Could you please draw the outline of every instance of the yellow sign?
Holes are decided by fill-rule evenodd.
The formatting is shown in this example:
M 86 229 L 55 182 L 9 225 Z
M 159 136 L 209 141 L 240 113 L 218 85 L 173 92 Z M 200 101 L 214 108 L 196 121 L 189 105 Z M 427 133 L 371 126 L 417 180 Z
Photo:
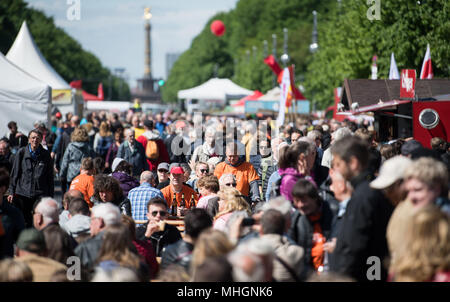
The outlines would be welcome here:
M 71 104 L 72 102 L 72 90 L 70 89 L 56 89 L 52 89 L 52 103 L 55 104 Z

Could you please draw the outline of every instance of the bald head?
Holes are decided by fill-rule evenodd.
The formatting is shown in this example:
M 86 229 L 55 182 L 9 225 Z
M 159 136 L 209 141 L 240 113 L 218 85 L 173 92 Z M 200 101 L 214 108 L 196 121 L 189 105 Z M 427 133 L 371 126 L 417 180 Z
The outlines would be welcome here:
M 71 200 L 73 200 L 79 198 L 84 199 L 84 197 L 82 193 L 80 191 L 76 190 L 69 190 L 64 194 L 62 204 L 64 209 L 67 210 L 69 206 Z
M 145 171 L 141 173 L 140 178 L 140 182 L 141 184 L 146 183 L 148 183 L 152 185 L 153 187 L 155 176 L 154 178 L 154 174 L 150 171 Z

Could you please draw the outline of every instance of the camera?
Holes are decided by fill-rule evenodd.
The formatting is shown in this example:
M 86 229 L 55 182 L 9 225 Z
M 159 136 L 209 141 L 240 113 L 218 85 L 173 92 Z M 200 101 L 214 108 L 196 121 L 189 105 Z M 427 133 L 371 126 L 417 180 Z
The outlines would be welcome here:
M 242 226 L 251 226 L 255 224 L 255 219 L 250 217 L 248 218 L 244 218 L 242 222 Z

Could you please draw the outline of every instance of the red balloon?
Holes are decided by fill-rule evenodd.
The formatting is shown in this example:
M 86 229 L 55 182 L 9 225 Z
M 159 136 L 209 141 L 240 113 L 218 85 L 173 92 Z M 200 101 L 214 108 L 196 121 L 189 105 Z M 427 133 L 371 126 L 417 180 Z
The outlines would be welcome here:
M 222 36 L 225 32 L 225 26 L 223 22 L 219 20 L 216 20 L 211 23 L 211 31 L 214 35 L 218 36 Z

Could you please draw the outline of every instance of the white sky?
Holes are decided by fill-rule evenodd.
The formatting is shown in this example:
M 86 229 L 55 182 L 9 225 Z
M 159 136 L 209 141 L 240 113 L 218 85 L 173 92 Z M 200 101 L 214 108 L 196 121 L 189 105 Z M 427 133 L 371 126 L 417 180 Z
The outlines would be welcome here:
M 235 7 L 238 0 L 118 0 L 80 0 L 80 20 L 69 21 L 66 13 L 76 0 L 26 0 L 32 7 L 42 10 L 48 16 L 52 16 L 57 26 L 63 29 L 81 44 L 84 49 L 91 52 L 99 58 L 104 66 L 108 67 L 112 71 L 116 68 L 125 68 L 125 74 L 132 89 L 136 84 L 136 79 L 143 76 L 144 71 L 145 29 L 144 31 L 145 20 L 143 19 L 144 7 L 150 6 L 152 15 L 151 23 L 152 55 L 152 74 L 154 78 L 166 78 L 165 57 L 167 53 L 180 53 L 188 49 L 193 38 L 199 34 L 208 20 L 218 12 L 226 12 Z

